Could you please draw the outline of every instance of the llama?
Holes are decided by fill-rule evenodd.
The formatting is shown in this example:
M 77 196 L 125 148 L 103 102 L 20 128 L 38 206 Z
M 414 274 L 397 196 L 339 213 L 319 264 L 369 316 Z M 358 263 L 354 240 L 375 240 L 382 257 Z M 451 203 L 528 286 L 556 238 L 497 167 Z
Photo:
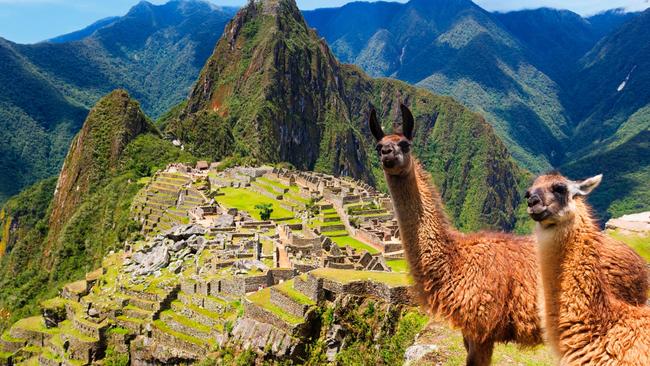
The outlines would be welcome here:
M 418 161 L 410 154 L 413 139 L 414 119 L 409 109 L 401 104 L 403 122 L 401 132 L 391 135 L 385 135 L 379 123 L 374 109 L 370 112 L 369 127 L 377 142 L 377 149 L 396 213 L 401 238 L 420 302 L 427 310 L 448 320 L 453 326 L 461 329 L 467 353 L 466 365 L 490 365 L 494 342 L 514 342 L 527 347 L 543 342 L 537 303 L 537 257 L 533 238 L 493 232 L 466 234 L 456 231 L 449 223 L 444 213 L 440 196 Z M 620 282 L 614 274 L 612 278 L 621 297 L 633 303 L 645 302 L 646 292 L 634 293 L 626 288 L 630 283 Z M 620 251 L 608 251 L 604 267 L 624 271 L 628 263 Z M 636 274 L 646 279 L 645 270 Z
M 650 308 L 646 306 L 634 306 L 617 299 L 604 273 L 602 248 L 609 239 L 601 233 L 584 198 L 600 184 L 602 175 L 577 182 L 570 180 L 556 173 L 538 177 L 526 194 L 529 215 L 536 223 L 536 234 L 544 300 L 544 323 L 549 342 L 561 358 L 561 365 L 650 365 Z M 619 279 L 634 284 L 638 279 L 630 272 L 622 271 Z M 646 283 L 636 283 L 639 288 L 645 287 Z

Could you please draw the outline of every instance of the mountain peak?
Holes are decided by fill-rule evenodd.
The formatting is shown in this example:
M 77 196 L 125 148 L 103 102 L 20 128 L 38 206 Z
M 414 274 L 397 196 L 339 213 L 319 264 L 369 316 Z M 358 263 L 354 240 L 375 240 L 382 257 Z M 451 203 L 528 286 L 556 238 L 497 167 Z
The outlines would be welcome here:
M 81 130 L 73 141 L 60 173 L 53 201 L 54 205 L 50 220 L 51 232 L 55 238 L 57 231 L 70 217 L 77 205 L 83 201 L 85 195 L 117 169 L 123 151 L 127 144 L 142 133 L 155 132 L 155 128 L 140 109 L 139 103 L 132 99 L 126 90 L 115 90 L 99 100 L 89 113 Z

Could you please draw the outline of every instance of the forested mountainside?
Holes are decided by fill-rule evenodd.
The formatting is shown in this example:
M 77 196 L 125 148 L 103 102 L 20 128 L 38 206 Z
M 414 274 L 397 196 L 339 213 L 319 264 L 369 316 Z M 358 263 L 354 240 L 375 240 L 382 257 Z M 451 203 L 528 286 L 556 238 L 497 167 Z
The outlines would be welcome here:
M 0 91 L 0 140 L 2 144 L 0 157 L 0 203 L 37 180 L 57 174 L 72 138 L 79 130 L 90 107 L 103 95 L 116 88 L 125 88 L 141 102 L 146 113 L 155 118 L 186 97 L 192 84 L 227 22 L 237 9 L 219 8 L 202 1 L 173 1 L 163 5 L 153 5 L 147 2 L 141 2 L 122 17 L 105 19 L 81 31 L 32 45 L 20 45 L 0 38 L 0 81 L 4 87 Z
M 93 108 L 72 145 L 58 179 L 49 178 L 30 187 L 8 201 L 0 212 L 0 250 L 0 307 L 10 310 L 14 317 L 33 313 L 39 298 L 56 295 L 61 284 L 80 277 L 100 264 L 104 256 L 112 249 L 120 248 L 125 239 L 140 232 L 138 224 L 130 218 L 130 208 L 133 197 L 143 185 L 140 180 L 173 161 L 194 161 L 193 157 L 164 140 L 140 108 L 138 103 L 132 100 L 126 91 L 118 90 L 101 99 Z
M 516 160 L 537 173 L 552 167 L 567 169 L 568 173 L 589 175 L 585 170 L 599 170 L 612 178 L 609 188 L 596 193 L 598 212 L 604 218 L 631 210 L 647 208 L 648 200 L 628 188 L 637 184 L 624 184 L 617 173 L 628 174 L 627 179 L 644 187 L 648 166 L 644 159 L 634 160 L 635 155 L 619 145 L 647 129 L 648 81 L 644 74 L 648 42 L 646 33 L 649 12 L 631 13 L 613 10 L 585 18 L 569 11 L 543 8 L 505 13 L 488 13 L 469 1 L 426 2 L 414 0 L 405 4 L 387 3 L 352 3 L 339 8 L 305 11 L 306 19 L 331 45 L 337 57 L 354 63 L 376 75 L 389 75 L 426 87 L 437 93 L 453 96 L 472 109 L 484 114 L 511 151 Z M 620 158 L 602 165 L 586 164 L 599 152 Z M 631 144 L 643 150 L 643 138 L 639 135 Z M 414 78 L 415 70 L 426 71 Z M 627 202 L 614 207 L 614 201 Z

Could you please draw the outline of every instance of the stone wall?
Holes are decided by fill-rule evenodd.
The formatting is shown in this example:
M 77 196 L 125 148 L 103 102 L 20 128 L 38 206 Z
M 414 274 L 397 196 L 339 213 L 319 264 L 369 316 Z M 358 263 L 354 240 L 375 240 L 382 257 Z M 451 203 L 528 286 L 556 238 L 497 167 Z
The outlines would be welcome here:
M 403 304 L 414 305 L 416 304 L 415 299 L 411 292 L 410 287 L 402 286 L 391 287 L 383 283 L 368 281 L 355 281 L 350 283 L 344 284 L 328 279 L 323 279 L 323 289 L 338 294 L 348 294 L 365 297 L 369 296 L 381 299 L 392 304 Z
M 198 344 L 181 339 L 175 337 L 161 330 L 154 326 L 152 330 L 152 335 L 153 341 L 163 346 L 164 346 L 185 351 L 190 357 L 194 357 L 194 359 L 203 359 L 209 350 L 207 346 Z
M 301 304 L 295 301 L 281 291 L 274 287 L 270 287 L 270 302 L 276 305 L 288 313 L 293 315 L 297 317 L 303 317 L 309 307 L 308 305 Z
M 308 297 L 314 301 L 319 302 L 323 299 L 323 279 L 309 275 L 304 278 L 304 276 L 299 276 L 294 279 L 294 289 L 304 294 Z

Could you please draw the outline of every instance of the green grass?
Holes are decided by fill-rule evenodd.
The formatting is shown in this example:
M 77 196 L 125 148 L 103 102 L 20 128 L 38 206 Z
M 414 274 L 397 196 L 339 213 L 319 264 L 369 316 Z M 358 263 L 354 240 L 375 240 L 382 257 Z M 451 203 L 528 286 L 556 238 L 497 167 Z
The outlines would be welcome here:
M 196 344 L 200 346 L 210 345 L 209 341 L 204 340 L 182 333 L 175 331 L 167 326 L 163 321 L 159 320 L 155 320 L 152 324 L 157 328 L 164 332 L 169 334 L 179 339 L 181 339 L 190 343 Z
M 393 272 L 399 272 L 408 273 L 409 271 L 409 267 L 407 261 L 404 259 L 388 259 L 386 262 Z
M 383 272 L 367 271 L 361 271 L 341 269 L 325 268 L 319 268 L 309 273 L 315 276 L 332 280 L 342 283 L 348 283 L 356 281 L 362 281 L 367 280 L 380 282 L 392 287 L 401 286 L 407 286 L 412 285 L 413 281 L 406 273 Z
M 349 233 L 345 230 L 340 230 L 336 231 L 322 232 L 323 235 L 331 238 L 334 239 L 334 237 L 338 237 L 347 236 L 348 234 Z
M 332 236 L 331 240 L 341 247 L 348 245 L 353 248 L 359 250 L 365 250 L 372 254 L 379 253 L 379 251 L 373 247 L 358 240 L 348 235 L 349 236 L 333 237 Z
M 268 178 L 264 177 L 260 177 L 256 179 L 257 181 L 262 183 L 266 185 L 268 185 L 281 189 L 285 189 L 289 190 L 291 188 L 278 182 Z
M 181 324 L 189 328 L 192 328 L 202 332 L 209 333 L 211 330 L 211 328 L 202 324 L 192 320 L 182 315 L 178 314 L 171 310 L 165 310 L 160 314 L 162 319 L 163 316 L 168 317 Z
M 14 327 L 31 331 L 50 334 L 56 334 L 59 330 L 56 328 L 51 328 L 49 329 L 45 327 L 44 320 L 42 316 L 31 317 L 22 319 L 16 322 L 13 326 Z
M 273 207 L 273 211 L 271 215 L 271 219 L 294 217 L 293 213 L 281 207 L 278 201 L 259 194 L 250 190 L 239 188 L 226 187 L 219 190 L 225 195 L 215 198 L 218 202 L 230 208 L 236 208 L 247 212 L 260 221 L 261 218 L 255 206 L 259 204 L 271 204 Z
M 81 341 L 90 343 L 98 341 L 98 339 L 88 336 L 78 331 L 73 325 L 71 321 L 67 320 L 60 323 L 58 328 L 52 328 L 57 329 L 57 333 L 69 335 L 74 337 Z
M 643 258 L 650 263 L 650 236 L 643 236 L 631 234 L 625 234 L 618 231 L 608 230 L 607 234 L 613 238 L 621 241 L 625 243 L 631 247 Z
M 109 330 L 110 333 L 122 335 L 126 335 L 130 333 L 130 330 L 120 327 L 114 327 Z
M 0 339 L 1 339 L 8 342 L 17 343 L 26 341 L 27 340 L 15 338 L 10 335 L 9 331 L 5 331 L 0 337 Z
M 305 305 L 315 305 L 314 301 L 302 293 L 294 289 L 293 285 L 295 284 L 293 279 L 284 282 L 274 287 L 293 300 L 300 304 Z
M 453 366 L 465 364 L 466 352 L 463 345 L 461 332 L 457 330 L 453 330 L 442 324 L 434 324 L 427 327 L 421 336 L 431 340 L 439 346 L 440 350 L 433 358 L 443 366 Z M 492 364 L 496 366 L 509 366 L 514 365 L 537 366 L 548 366 L 558 364 L 549 348 L 544 346 L 540 346 L 529 348 L 520 348 L 513 344 L 505 344 L 497 343 L 494 352 L 492 360 Z M 424 361 L 430 361 L 428 358 Z
M 266 288 L 252 294 L 247 297 L 250 301 L 259 306 L 269 311 L 287 323 L 295 325 L 300 324 L 304 322 L 303 318 L 294 316 L 286 312 L 285 310 L 270 302 L 270 288 Z

